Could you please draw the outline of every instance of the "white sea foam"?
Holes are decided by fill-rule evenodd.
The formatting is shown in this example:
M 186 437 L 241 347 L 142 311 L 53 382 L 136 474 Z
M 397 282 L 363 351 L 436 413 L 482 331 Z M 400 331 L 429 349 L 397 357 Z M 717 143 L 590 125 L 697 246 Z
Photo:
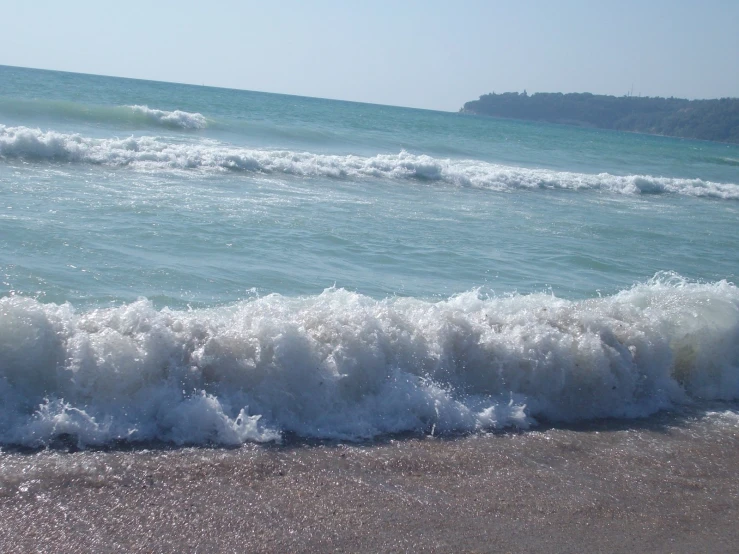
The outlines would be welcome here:
M 144 115 L 148 119 L 156 123 L 166 126 L 185 129 L 203 129 L 207 127 L 207 120 L 201 113 L 192 113 L 179 110 L 171 111 L 152 109 L 147 106 L 138 105 L 128 106 L 135 113 Z
M 733 409 L 734 410 L 711 411 L 705 413 L 705 418 L 709 420 L 711 423 L 726 427 L 735 428 L 739 429 L 739 410 Z
M 411 179 L 501 191 L 526 189 L 601 190 L 624 194 L 648 194 L 669 193 L 739 200 L 739 184 L 643 175 L 616 176 L 605 173 L 589 174 L 505 166 L 474 160 L 441 159 L 404 152 L 366 157 L 351 155 L 333 155 L 281 150 L 265 150 L 236 147 L 215 141 L 203 140 L 196 142 L 172 142 L 160 137 L 132 137 L 121 139 L 98 139 L 22 127 L 8 127 L 0 125 L 0 156 L 40 160 L 50 160 L 123 166 L 150 171 L 178 169 L 189 170 L 239 171 L 336 178 L 362 178 L 373 177 L 397 180 Z
M 115 440 L 165 440 L 179 444 L 212 442 L 222 444 L 276 440 L 287 431 L 306 437 L 358 439 L 396 432 L 463 432 L 512 426 L 525 428 L 541 417 L 554 422 L 604 417 L 639 417 L 694 398 L 733 400 L 739 398 L 739 290 L 727 282 L 696 284 L 665 274 L 608 298 L 572 302 L 541 294 L 484 299 L 474 290 L 437 303 L 409 298 L 377 300 L 338 288 L 315 296 L 295 298 L 271 295 L 227 307 L 190 311 L 157 310 L 145 299 L 121 307 L 78 312 L 70 305 L 45 304 L 19 296 L 0 299 L 0 443 L 42 446 L 65 434 L 76 438 L 81 445 L 103 444 Z

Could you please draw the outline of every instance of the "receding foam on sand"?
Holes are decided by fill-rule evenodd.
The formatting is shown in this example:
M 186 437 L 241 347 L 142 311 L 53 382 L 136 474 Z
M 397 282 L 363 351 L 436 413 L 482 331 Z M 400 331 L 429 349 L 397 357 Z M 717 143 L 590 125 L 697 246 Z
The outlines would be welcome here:
M 0 550 L 4 552 L 139 551 L 176 552 L 360 552 L 734 552 L 739 538 L 739 426 L 715 426 L 714 416 L 661 415 L 636 423 L 605 421 L 575 427 L 450 439 L 400 437 L 362 444 L 288 442 L 280 446 L 247 445 L 237 449 L 177 448 L 68 453 L 52 451 L 0 454 Z M 711 408 L 726 421 L 739 412 L 735 404 Z

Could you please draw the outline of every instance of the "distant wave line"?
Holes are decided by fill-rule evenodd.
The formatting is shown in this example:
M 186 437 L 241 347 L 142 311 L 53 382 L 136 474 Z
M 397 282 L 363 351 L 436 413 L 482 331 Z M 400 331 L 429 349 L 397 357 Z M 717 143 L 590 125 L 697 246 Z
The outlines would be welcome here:
M 397 154 L 380 154 L 373 156 L 319 154 L 286 150 L 252 149 L 230 145 L 213 140 L 174 142 L 165 138 L 148 136 L 100 139 L 24 127 L 8 127 L 0 124 L 0 156 L 5 158 L 99 164 L 120 167 L 126 166 L 145 171 L 186 170 L 242 171 L 247 172 L 347 179 L 373 177 L 397 180 L 410 179 L 428 182 L 443 182 L 462 187 L 471 187 L 503 192 L 517 190 L 556 189 L 567 190 L 598 190 L 623 194 L 655 194 L 668 193 L 735 200 L 739 199 L 739 185 L 692 179 L 638 175 L 617 176 L 606 173 L 594 174 L 505 166 L 477 160 L 440 158 L 403 151 Z M 159 115 L 155 109 L 153 117 L 167 118 L 171 115 Z
M 36 115 L 43 114 L 65 118 L 72 118 L 83 121 L 123 123 L 134 126 L 141 125 L 186 130 L 198 130 L 208 128 L 209 121 L 203 114 L 176 109 L 170 111 L 151 108 L 145 105 L 134 105 L 112 106 L 89 104 L 83 104 L 67 101 L 30 99 L 0 98 L 0 113 L 8 113 L 18 115 Z

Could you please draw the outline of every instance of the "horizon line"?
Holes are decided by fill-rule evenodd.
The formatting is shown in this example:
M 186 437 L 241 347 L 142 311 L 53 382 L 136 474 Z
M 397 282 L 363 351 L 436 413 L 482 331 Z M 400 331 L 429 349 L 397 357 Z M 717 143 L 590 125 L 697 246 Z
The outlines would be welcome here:
M 317 100 L 323 100 L 386 107 L 445 113 L 459 113 L 456 111 L 389 104 L 334 98 L 275 92 L 251 89 L 228 87 L 224 86 L 200 84 L 188 82 L 174 81 L 170 81 L 106 74 L 43 68 L 12 65 L 0 63 L 0 68 L 5 67 L 17 69 L 37 71 L 44 71 L 77 75 L 121 79 L 154 83 L 172 84 L 177 85 L 208 88 L 242 92 L 248 92 Z

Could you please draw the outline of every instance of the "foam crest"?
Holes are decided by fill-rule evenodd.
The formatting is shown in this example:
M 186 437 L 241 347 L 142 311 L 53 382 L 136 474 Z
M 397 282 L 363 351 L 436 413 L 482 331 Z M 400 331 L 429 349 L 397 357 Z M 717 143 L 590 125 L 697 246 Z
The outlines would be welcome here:
M 739 185 L 699 180 L 634 175 L 616 176 L 604 173 L 598 175 L 504 166 L 473 160 L 438 159 L 427 155 L 417 155 L 403 151 L 398 154 L 381 154 L 370 157 L 320 154 L 280 150 L 262 150 L 236 147 L 210 140 L 194 142 L 173 142 L 161 137 L 131 137 L 123 139 L 96 139 L 24 127 L 8 127 L 0 125 L 0 156 L 39 160 L 50 160 L 123 166 L 149 171 L 174 170 L 198 170 L 237 171 L 345 179 L 376 178 L 441 182 L 456 186 L 482 188 L 501 192 L 523 189 L 601 190 L 623 194 L 650 194 L 669 193 L 739 200 Z M 172 115 L 178 112 L 161 112 Z
M 228 444 L 277 440 L 287 431 L 304 437 L 362 439 L 395 432 L 465 432 L 511 426 L 526 428 L 540 418 L 555 422 L 607 417 L 637 418 L 694 398 L 731 400 L 739 398 L 739 291 L 730 283 L 694 284 L 673 276 L 661 276 L 611 297 L 574 302 L 540 294 L 486 299 L 474 290 L 437 303 L 407 297 L 377 300 L 341 289 L 330 289 L 317 296 L 291 298 L 273 294 L 226 307 L 189 311 L 157 310 L 145 299 L 120 307 L 79 312 L 69 305 L 42 304 L 27 297 L 0 298 L 0 442 L 36 446 L 45 445 L 66 434 L 84 446 L 119 441 L 165 440 L 180 444 Z
M 201 113 L 192 113 L 179 110 L 171 111 L 152 109 L 147 106 L 139 105 L 128 106 L 134 113 L 143 115 L 148 119 L 164 126 L 191 130 L 198 129 L 203 129 L 207 127 L 207 120 Z

